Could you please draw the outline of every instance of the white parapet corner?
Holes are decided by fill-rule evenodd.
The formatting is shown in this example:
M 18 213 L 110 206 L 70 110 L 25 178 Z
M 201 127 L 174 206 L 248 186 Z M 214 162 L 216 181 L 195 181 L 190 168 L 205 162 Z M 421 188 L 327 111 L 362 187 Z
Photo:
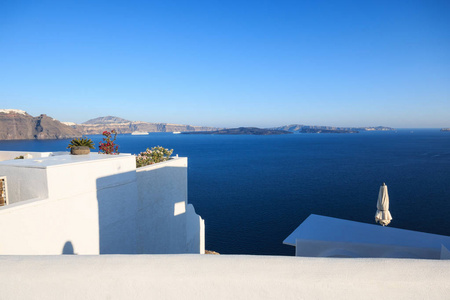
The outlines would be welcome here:
M 441 250 L 440 259 L 446 260 L 450 260 L 450 251 L 446 246 L 442 244 L 441 246 Z

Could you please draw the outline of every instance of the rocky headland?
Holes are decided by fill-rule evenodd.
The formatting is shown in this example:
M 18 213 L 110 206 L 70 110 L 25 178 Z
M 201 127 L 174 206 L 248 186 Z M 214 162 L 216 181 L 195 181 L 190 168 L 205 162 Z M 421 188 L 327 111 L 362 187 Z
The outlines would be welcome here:
M 77 130 L 58 121 L 44 114 L 34 117 L 25 112 L 25 111 L 13 109 L 0 109 L 0 140 L 17 140 L 40 139 L 62 139 L 80 137 L 81 133 Z

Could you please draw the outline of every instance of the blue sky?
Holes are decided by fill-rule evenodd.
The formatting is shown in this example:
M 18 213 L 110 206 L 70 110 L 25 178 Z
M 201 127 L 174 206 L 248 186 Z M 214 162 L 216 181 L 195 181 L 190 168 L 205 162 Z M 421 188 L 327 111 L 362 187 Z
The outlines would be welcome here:
M 450 1 L 230 1 L 24 1 L 0 1 L 0 108 L 20 108 L 35 116 L 44 113 L 62 121 L 83 122 L 94 117 L 112 115 L 134 120 L 227 127 L 242 126 L 267 127 L 294 124 L 347 126 L 450 127 Z

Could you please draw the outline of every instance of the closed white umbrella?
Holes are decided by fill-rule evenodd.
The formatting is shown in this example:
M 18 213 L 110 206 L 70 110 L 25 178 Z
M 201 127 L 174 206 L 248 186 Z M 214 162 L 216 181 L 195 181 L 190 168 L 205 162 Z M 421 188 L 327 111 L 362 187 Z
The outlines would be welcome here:
M 389 199 L 387 187 L 384 182 L 383 184 L 380 188 L 378 197 L 377 206 L 377 210 L 375 216 L 375 222 L 377 222 L 384 226 L 388 225 L 391 222 L 392 218 L 391 214 L 389 211 Z

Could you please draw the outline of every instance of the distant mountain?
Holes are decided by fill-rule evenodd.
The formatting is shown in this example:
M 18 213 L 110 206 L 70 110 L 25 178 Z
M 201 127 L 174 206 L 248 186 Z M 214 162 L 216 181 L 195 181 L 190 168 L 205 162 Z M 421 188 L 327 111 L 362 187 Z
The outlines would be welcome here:
M 34 117 L 25 112 L 25 111 L 13 109 L 0 109 L 0 140 L 13 140 L 36 139 L 61 139 L 77 137 L 81 136 L 81 133 L 75 129 L 60 122 L 44 114 Z
M 270 128 L 276 130 L 284 130 L 292 132 L 301 133 L 357 133 L 361 131 L 389 131 L 394 130 L 393 128 L 380 126 L 376 127 L 343 127 L 321 126 L 314 126 L 295 124 L 287 125 L 279 127 Z
M 104 117 L 100 117 L 93 119 L 91 119 L 81 124 L 107 124 L 126 123 L 130 123 L 131 121 L 121 118 L 113 116 L 108 116 Z
M 105 117 L 100 117 L 89 120 L 81 124 L 73 124 L 69 125 L 83 134 L 101 134 L 103 131 L 115 129 L 120 134 L 124 134 L 131 133 L 135 131 L 152 132 L 175 132 L 198 131 L 207 131 L 216 130 L 219 128 L 176 124 L 160 123 L 154 123 L 138 121 L 131 121 L 121 118 L 113 116 L 107 116 Z
M 276 130 L 264 129 L 253 127 L 238 127 L 240 128 L 220 129 L 222 130 L 211 131 L 187 132 L 183 132 L 183 134 L 207 134 L 228 135 L 273 135 L 288 134 L 292 134 L 292 132 L 280 130 Z

